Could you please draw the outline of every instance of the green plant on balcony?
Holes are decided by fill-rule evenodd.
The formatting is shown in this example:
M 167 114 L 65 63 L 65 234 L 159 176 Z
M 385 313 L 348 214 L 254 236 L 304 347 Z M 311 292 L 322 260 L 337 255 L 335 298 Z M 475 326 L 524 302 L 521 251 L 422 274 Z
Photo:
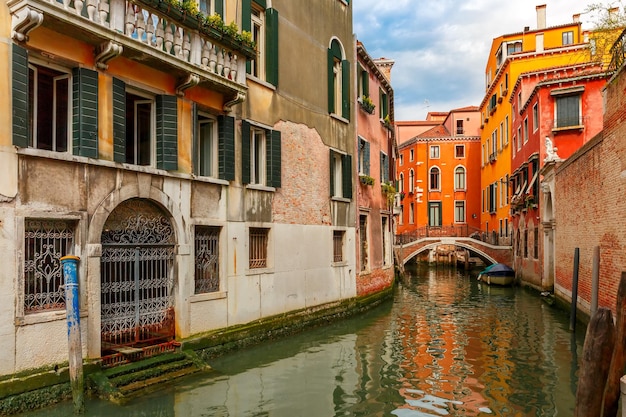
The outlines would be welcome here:
M 369 96 L 363 95 L 360 101 L 361 106 L 363 110 L 370 114 L 373 114 L 375 107 L 375 106 L 373 102 Z
M 360 174 L 359 176 L 360 182 L 361 184 L 366 185 L 373 186 L 375 182 L 374 178 L 368 175 L 364 174 Z
M 383 123 L 384 127 L 385 127 L 390 130 L 393 128 L 389 115 L 386 115 L 384 119 L 383 118 Z
M 381 190 L 383 194 L 384 194 L 387 201 L 388 205 L 393 205 L 395 199 L 396 191 L 395 187 L 390 183 L 382 183 L 381 186 Z

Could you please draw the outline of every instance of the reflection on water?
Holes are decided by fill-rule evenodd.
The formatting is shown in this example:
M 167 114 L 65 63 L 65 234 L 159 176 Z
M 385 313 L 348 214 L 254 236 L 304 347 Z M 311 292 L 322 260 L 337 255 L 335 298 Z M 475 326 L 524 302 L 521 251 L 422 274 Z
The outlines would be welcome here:
M 468 276 L 449 269 L 414 270 L 398 287 L 393 301 L 360 317 L 325 326 L 294 336 L 240 351 L 212 361 L 213 372 L 188 378 L 124 406 L 116 406 L 103 401 L 91 400 L 87 403 L 87 416 L 316 416 L 394 416 L 407 417 L 442 416 L 543 416 L 572 415 L 578 365 L 577 350 L 581 350 L 582 338 L 569 334 L 567 315 L 546 305 L 536 296 L 521 289 L 484 286 Z M 58 416 L 71 414 L 71 404 L 63 404 L 28 416 Z

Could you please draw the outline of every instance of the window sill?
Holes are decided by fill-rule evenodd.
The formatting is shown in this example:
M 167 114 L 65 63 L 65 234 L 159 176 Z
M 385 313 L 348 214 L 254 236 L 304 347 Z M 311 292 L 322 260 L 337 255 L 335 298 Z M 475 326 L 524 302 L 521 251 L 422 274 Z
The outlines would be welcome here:
M 346 261 L 342 261 L 340 262 L 331 262 L 331 267 L 343 267 L 348 266 L 348 262 Z
M 574 125 L 576 126 L 557 127 L 553 128 L 552 131 L 553 133 L 557 133 L 572 130 L 577 130 L 581 131 L 584 130 L 584 125 Z
M 254 275 L 260 275 L 271 274 L 275 273 L 274 268 L 268 268 L 259 268 L 247 269 L 246 268 L 245 275 L 249 276 Z
M 254 190 L 259 191 L 271 192 L 275 192 L 276 190 L 276 188 L 267 186 L 260 184 L 248 184 L 250 185 L 246 185 L 246 189 Z
M 214 300 L 218 299 L 222 299 L 226 298 L 227 294 L 227 292 L 223 291 L 219 292 L 199 294 L 196 294 L 192 295 L 189 299 L 190 303 L 194 303 Z
M 46 323 L 56 321 L 66 320 L 67 314 L 65 309 L 61 310 L 58 310 L 43 312 L 28 314 L 21 317 L 15 317 L 15 325 L 17 326 L 34 325 L 32 324 Z M 87 312 L 80 311 L 80 319 L 88 317 Z
M 347 119 L 346 119 L 340 115 L 334 113 L 330 113 L 330 117 L 343 123 L 348 124 L 351 122 Z
M 352 200 L 347 198 L 334 196 L 330 198 L 332 199 L 330 200 L 340 202 L 348 203 L 352 202 L 350 201 Z

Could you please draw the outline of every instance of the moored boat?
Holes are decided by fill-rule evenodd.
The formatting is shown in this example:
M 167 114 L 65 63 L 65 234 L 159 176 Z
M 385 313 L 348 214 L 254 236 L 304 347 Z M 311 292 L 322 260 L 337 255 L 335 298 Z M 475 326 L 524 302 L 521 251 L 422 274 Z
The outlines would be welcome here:
M 514 270 L 508 266 L 499 262 L 494 264 L 490 265 L 482 271 L 479 274 L 477 278 L 479 281 L 484 282 L 489 285 L 498 285 L 505 286 L 512 285 L 514 281 L 515 275 Z

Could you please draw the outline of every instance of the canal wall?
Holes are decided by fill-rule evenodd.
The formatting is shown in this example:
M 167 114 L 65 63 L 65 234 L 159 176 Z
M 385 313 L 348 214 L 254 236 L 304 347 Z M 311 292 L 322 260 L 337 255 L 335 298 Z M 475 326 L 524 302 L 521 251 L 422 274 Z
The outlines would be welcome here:
M 626 74 L 622 69 L 606 86 L 606 106 L 603 131 L 557 167 L 555 173 L 555 296 L 569 303 L 572 297 L 573 258 L 575 247 L 580 249 L 579 268 L 578 304 L 581 311 L 590 315 L 594 247 L 600 248 L 598 307 L 606 307 L 616 314 L 616 298 L 621 272 L 626 270 L 626 220 L 624 216 L 626 201 L 623 197 L 626 178 L 626 144 L 623 139 L 626 134 L 626 100 L 622 92 L 626 89 Z
M 392 298 L 395 280 L 391 279 L 387 286 L 375 292 L 371 292 L 366 295 L 298 310 L 265 318 L 248 323 L 208 332 L 182 340 L 180 349 L 197 356 L 204 361 L 240 348 L 303 331 L 314 326 L 321 326 L 371 309 Z M 9 415 L 45 407 L 63 401 L 70 401 L 72 397 L 70 383 L 68 362 L 26 371 L 0 378 L 0 415 Z M 84 375 L 86 380 L 103 371 L 98 360 L 86 360 L 84 364 Z M 90 384 L 87 395 L 101 395 L 94 384 Z

